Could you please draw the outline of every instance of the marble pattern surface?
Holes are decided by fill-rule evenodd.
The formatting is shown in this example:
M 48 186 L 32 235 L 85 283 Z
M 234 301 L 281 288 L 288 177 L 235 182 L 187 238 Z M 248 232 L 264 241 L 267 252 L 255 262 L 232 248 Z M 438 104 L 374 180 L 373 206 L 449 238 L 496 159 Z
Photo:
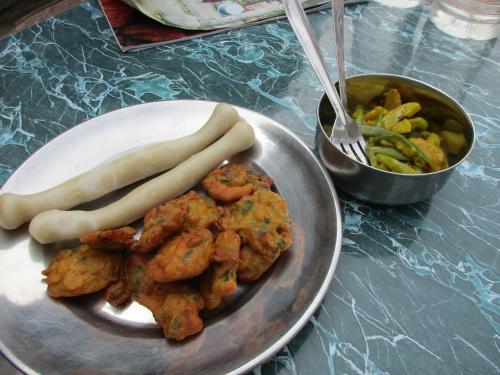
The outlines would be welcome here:
M 340 192 L 344 222 L 344 236 L 342 253 L 333 283 L 323 304 L 296 338 L 271 360 L 254 370 L 254 374 L 489 374 L 500 373 L 500 189 L 500 44 L 497 39 L 483 42 L 461 40 L 445 35 L 432 24 L 427 7 L 400 9 L 370 3 L 349 6 L 345 15 L 347 75 L 375 72 L 402 74 L 425 81 L 443 90 L 460 102 L 472 116 L 477 132 L 476 146 L 468 160 L 459 166 L 444 188 L 429 200 L 404 207 L 390 208 L 370 206 Z M 4 182 L 25 159 L 51 139 L 82 121 L 119 108 L 150 101 L 193 98 L 227 102 L 259 111 L 286 125 L 313 147 L 317 101 L 323 92 L 287 21 L 282 20 L 181 43 L 127 54 L 120 52 L 97 2 L 93 1 L 0 41 L 0 183 Z M 330 12 L 324 11 L 310 15 L 331 69 L 335 72 Z

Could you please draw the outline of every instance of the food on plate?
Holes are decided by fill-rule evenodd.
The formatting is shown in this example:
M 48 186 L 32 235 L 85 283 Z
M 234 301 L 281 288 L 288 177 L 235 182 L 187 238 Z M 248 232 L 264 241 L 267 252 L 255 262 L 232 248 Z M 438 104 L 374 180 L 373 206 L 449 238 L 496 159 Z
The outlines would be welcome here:
M 218 263 L 231 262 L 238 262 L 239 258 L 239 252 L 241 245 L 241 239 L 239 235 L 234 231 L 230 230 L 224 230 L 226 231 L 219 232 L 216 238 L 214 246 L 213 260 Z
M 148 272 L 152 279 L 159 282 L 168 282 L 189 279 L 199 275 L 209 267 L 213 251 L 213 236 L 210 230 L 203 228 L 198 228 L 187 231 L 175 236 L 167 241 L 148 264 Z
M 262 189 L 249 196 L 244 197 L 238 201 L 226 207 L 219 224 L 223 230 L 232 230 L 237 232 L 241 237 L 243 244 L 247 244 L 255 251 L 262 255 L 266 260 L 273 261 L 283 252 L 291 246 L 292 242 L 290 231 L 291 221 L 288 216 L 287 203 L 280 195 L 267 189 Z
M 133 249 L 140 252 L 147 252 L 157 247 L 163 243 L 167 237 L 183 229 L 187 230 L 191 228 L 207 228 L 216 222 L 219 217 L 220 210 L 212 199 L 203 196 L 194 191 L 189 192 L 161 206 L 155 207 L 148 211 L 144 217 L 144 229 L 138 242 L 134 244 Z
M 152 279 L 147 271 L 147 265 L 153 256 L 150 254 L 139 254 L 131 253 L 124 262 L 121 276 L 125 283 L 127 289 L 133 298 L 142 304 L 152 304 L 154 300 L 158 298 L 157 296 L 162 295 L 167 291 L 168 284 L 158 283 Z
M 111 284 L 107 287 L 104 295 L 104 299 L 113 306 L 119 308 L 126 304 L 130 301 L 132 295 L 130 290 L 127 287 L 126 281 L 123 279 L 119 279 L 119 280 Z
M 201 183 L 204 188 L 212 198 L 226 202 L 230 202 L 238 200 L 245 196 L 253 193 L 257 188 L 261 187 L 270 188 L 272 184 L 271 178 L 256 173 L 244 165 L 232 163 L 212 171 Z
M 120 279 L 114 284 L 108 287 L 110 295 L 115 300 L 121 301 L 121 303 L 111 303 L 115 305 L 121 305 L 127 302 L 127 297 L 132 298 L 142 304 L 143 300 L 147 303 L 151 299 L 155 299 L 155 296 L 163 293 L 162 290 L 166 288 L 153 280 L 147 272 L 147 263 L 152 258 L 152 254 L 143 254 L 131 253 L 126 258 L 123 263 L 120 274 Z
M 196 184 L 209 172 L 216 167 L 226 159 L 252 146 L 254 141 L 254 133 L 251 126 L 243 122 L 238 122 L 223 136 L 217 141 L 171 170 L 159 176 L 144 183 L 117 201 L 95 211 L 71 211 L 49 210 L 38 215 L 30 222 L 29 231 L 32 237 L 44 244 L 66 239 L 76 238 L 88 232 L 111 229 L 127 225 L 143 216 L 146 211 L 184 192 Z
M 187 204 L 178 204 L 174 201 L 170 201 L 163 205 L 151 208 L 146 214 L 144 218 L 144 228 L 138 241 L 133 246 L 133 250 L 142 253 L 148 252 L 162 244 L 168 236 L 181 230 L 186 218 L 188 208 Z
M 177 204 L 183 205 L 187 205 L 188 208 L 186 217 L 183 225 L 183 229 L 186 230 L 197 228 L 208 228 L 217 221 L 221 213 L 220 207 L 217 207 L 215 203 L 211 198 L 205 197 L 193 191 L 185 194 L 177 199 Z
M 46 277 L 47 289 L 49 295 L 53 297 L 69 297 L 92 293 L 106 288 L 109 284 L 117 279 L 120 266 L 122 260 L 120 254 L 115 252 L 110 252 L 105 250 L 92 248 L 86 245 L 82 245 L 77 248 L 61 250 L 42 273 Z
M 118 251 L 128 249 L 134 242 L 134 236 L 136 233 L 136 229 L 126 226 L 118 229 L 92 232 L 85 234 L 80 237 L 80 242 L 94 248 Z
M 417 174 L 439 171 L 449 166 L 449 158 L 458 154 L 467 145 L 462 128 L 454 119 L 448 119 L 444 121 L 422 117 L 418 114 L 426 111 L 422 104 L 412 101 L 404 103 L 401 93 L 396 88 L 387 88 L 381 96 L 374 99 L 368 104 L 364 106 L 358 105 L 352 115 L 367 143 L 366 154 L 372 166 L 379 169 L 398 173 Z M 328 135 L 331 131 L 331 126 L 325 126 L 324 130 Z
M 220 210 L 212 199 L 204 197 L 196 192 L 192 191 L 163 205 L 150 209 L 146 214 L 144 218 L 144 229 L 140 237 L 138 242 L 134 244 L 133 249 L 140 252 L 147 252 L 161 245 L 167 237 L 183 229 L 187 230 L 191 228 L 207 228 L 216 222 L 220 214 Z
M 184 286 L 179 288 L 178 292 L 171 292 L 167 294 L 162 304 L 153 314 L 158 324 L 162 327 L 165 337 L 177 340 L 181 340 L 187 337 L 195 334 L 202 330 L 203 326 L 203 322 L 199 315 L 199 311 L 204 307 L 204 302 L 199 293 L 195 289 Z
M 205 301 L 205 307 L 210 310 L 214 309 L 220 305 L 222 298 L 235 292 L 237 288 L 237 273 L 241 243 L 241 238 L 236 232 L 228 230 L 219 233 L 215 241 L 212 258 L 214 262 L 206 272 L 204 273 L 200 283 L 200 291 L 202 296 Z
M 147 146 L 132 151 L 111 161 L 98 166 L 49 189 L 35 194 L 23 195 L 7 193 L 0 195 L 0 226 L 6 229 L 14 229 L 41 213 L 51 209 L 68 209 L 82 203 L 96 199 L 110 192 L 155 174 L 171 168 L 177 165 L 203 149 L 230 130 L 239 118 L 237 111 L 228 104 L 220 103 L 215 108 L 210 118 L 199 130 L 192 134 L 175 140 L 170 140 Z
M 106 288 L 104 295 L 106 301 L 119 309 L 133 300 L 149 309 L 166 337 L 178 341 L 203 330 L 203 321 L 199 314 L 202 309 L 212 310 L 220 307 L 224 298 L 236 292 L 238 288 L 238 279 L 243 282 L 254 281 L 270 268 L 280 255 L 291 246 L 290 221 L 287 209 L 287 202 L 278 194 L 271 190 L 270 178 L 252 171 L 245 166 L 230 164 L 222 168 L 236 173 L 227 173 L 228 179 L 235 178 L 236 182 L 228 181 L 228 186 L 237 186 L 242 175 L 251 180 L 254 185 L 248 193 L 236 201 L 228 203 L 213 199 L 195 191 L 191 191 L 150 209 L 144 217 L 144 229 L 138 241 L 133 240 L 135 230 L 127 227 L 114 230 L 92 232 L 81 236 L 81 240 L 90 245 L 83 245 L 72 253 L 64 249 L 51 263 L 46 271 L 49 295 L 56 297 L 89 293 Z M 81 257 L 90 251 L 101 259 L 80 265 Z M 109 259 L 117 259 L 115 264 Z M 70 281 L 64 282 L 64 276 Z
M 122 277 L 117 283 L 110 285 L 106 293 L 107 301 L 118 307 L 123 305 L 131 298 L 147 308 L 151 311 L 156 322 L 162 327 L 165 337 L 177 340 L 181 340 L 200 331 L 204 326 L 198 312 L 204 307 L 204 302 L 197 290 L 185 282 L 159 283 L 152 279 L 147 271 L 147 265 L 151 258 L 150 254 L 133 254 L 124 262 Z
M 123 262 L 120 272 L 120 278 L 114 283 L 108 286 L 105 295 L 105 299 L 114 306 L 119 307 L 127 303 L 132 299 L 149 308 L 161 305 L 161 303 L 166 294 L 168 284 L 158 283 L 152 279 L 147 271 L 147 265 L 153 254 L 130 253 Z
M 263 273 L 267 271 L 273 264 L 275 260 L 266 258 L 258 252 L 247 245 L 246 245 L 241 248 L 240 255 L 240 260 L 238 266 L 237 272 L 238 278 L 242 280 L 247 282 L 256 280 L 261 277 Z M 281 254 L 277 254 L 276 258 Z

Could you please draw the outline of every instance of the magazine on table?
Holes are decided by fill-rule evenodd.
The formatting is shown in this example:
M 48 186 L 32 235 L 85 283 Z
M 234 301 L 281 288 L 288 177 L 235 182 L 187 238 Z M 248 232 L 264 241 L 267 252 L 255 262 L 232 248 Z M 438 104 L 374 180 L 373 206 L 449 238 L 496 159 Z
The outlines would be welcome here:
M 284 12 L 282 4 L 280 0 L 122 0 L 126 3 L 159 22 L 169 26 L 192 30 L 213 30 L 213 29 L 234 27 L 244 25 L 249 23 L 282 15 Z M 305 9 L 328 3 L 328 0 L 300 0 Z
M 111 27 L 118 44 L 122 51 L 128 51 L 146 48 L 213 34 L 227 31 L 232 29 L 269 21 L 277 18 L 284 17 L 284 12 L 281 1 L 271 0 L 239 0 L 229 1 L 207 0 L 99 0 L 100 5 Z M 323 9 L 330 7 L 330 2 L 323 0 L 306 0 L 302 2 L 307 11 L 311 11 Z M 359 2 L 361 0 L 347 0 L 347 4 Z

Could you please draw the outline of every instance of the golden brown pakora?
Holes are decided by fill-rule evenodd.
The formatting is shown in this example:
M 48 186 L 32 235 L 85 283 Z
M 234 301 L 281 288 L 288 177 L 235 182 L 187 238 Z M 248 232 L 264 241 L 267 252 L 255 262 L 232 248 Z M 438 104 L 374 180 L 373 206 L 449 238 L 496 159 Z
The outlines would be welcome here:
M 224 263 L 220 263 L 212 264 L 208 270 L 202 276 L 199 287 L 201 295 L 205 302 L 205 307 L 210 310 L 217 308 L 221 304 L 222 298 L 235 292 L 237 288 L 237 273 L 238 263 L 226 262 Z
M 231 230 L 226 230 L 219 233 L 216 238 L 214 245 L 213 260 L 216 262 L 230 262 L 228 261 L 238 262 L 239 256 L 239 252 L 241 245 L 241 238 L 235 231 Z
M 96 292 L 107 287 L 110 283 L 117 280 L 121 261 L 121 255 L 116 252 L 111 252 L 100 249 L 92 248 L 86 245 L 82 245 L 77 248 L 61 250 L 55 258 L 50 263 L 47 269 L 41 272 L 46 278 L 48 294 L 53 297 L 68 297 L 81 295 Z
M 122 262 L 120 269 L 118 280 L 108 286 L 105 292 L 104 297 L 107 302 L 116 307 L 121 307 L 130 301 L 133 295 L 143 290 L 149 290 L 151 284 L 156 283 L 148 277 L 146 270 L 147 261 L 149 261 L 153 256 L 149 254 L 129 253 Z
M 166 337 L 171 339 L 180 340 L 197 333 L 203 328 L 203 322 L 199 315 L 199 311 L 204 307 L 204 302 L 200 295 L 197 291 L 186 285 L 177 285 L 177 283 L 172 283 L 171 290 L 166 296 L 163 303 L 153 314 L 158 324 L 163 328 L 163 332 Z
M 233 293 L 237 289 L 236 272 L 238 267 L 241 242 L 240 236 L 235 232 L 230 230 L 219 233 L 216 239 L 214 247 L 214 252 L 212 258 L 216 263 L 212 264 L 208 270 L 204 273 L 200 283 L 200 291 L 205 303 L 207 309 L 214 309 L 219 306 L 223 297 Z
M 145 253 L 161 245 L 167 237 L 181 230 L 187 215 L 188 209 L 188 204 L 179 204 L 175 199 L 163 205 L 150 209 L 146 214 L 144 218 L 144 228 L 139 239 L 139 241 L 134 244 L 133 249 L 135 251 Z
M 260 188 L 270 188 L 272 184 L 272 179 L 267 176 L 259 174 L 241 164 L 230 163 L 211 172 L 202 182 L 203 187 L 212 198 L 226 202 L 231 202 L 239 200 L 243 197 L 251 194 Z
M 212 291 L 212 281 L 214 270 L 213 265 L 210 266 L 203 274 L 200 279 L 198 288 L 207 309 L 210 310 L 217 308 L 220 304 L 222 300 L 222 297 Z
M 116 286 L 114 300 L 119 301 L 125 300 L 130 297 L 151 311 L 157 323 L 161 326 L 166 337 L 177 340 L 181 340 L 200 331 L 204 326 L 198 312 L 204 307 L 204 302 L 199 293 L 186 282 L 158 283 L 149 276 L 147 265 L 151 258 L 148 254 L 139 254 L 133 253 L 126 261 L 123 268 L 124 276 L 119 282 L 110 286 L 108 290 L 114 285 Z M 123 301 L 117 305 L 123 305 Z
M 270 259 L 266 258 L 261 254 L 253 249 L 249 246 L 242 246 L 240 253 L 240 261 L 238 265 L 237 272 L 238 278 L 243 281 L 247 282 L 256 280 L 261 277 L 263 273 L 267 271 L 273 264 L 275 260 L 279 257 L 280 253 L 276 255 L 275 259 Z
M 105 290 L 104 299 L 113 306 L 118 308 L 128 303 L 131 299 L 132 295 L 131 291 L 127 288 L 127 284 L 125 279 L 120 279 L 115 282 L 110 284 Z
M 187 230 L 197 228 L 208 228 L 218 220 L 221 210 L 212 199 L 204 197 L 194 191 L 191 191 L 161 206 L 151 209 L 146 215 L 144 219 L 144 230 L 140 237 L 138 242 L 133 246 L 133 250 L 139 252 L 147 252 L 162 245 L 168 237 L 182 230 Z
M 80 237 L 80 242 L 94 248 L 118 251 L 129 248 L 134 242 L 134 236 L 136 233 L 136 229 L 126 226 L 119 229 L 96 231 L 88 233 Z
M 148 262 L 148 272 L 152 279 L 158 282 L 168 282 L 187 279 L 200 275 L 204 270 L 208 268 L 213 252 L 213 236 L 210 230 L 203 228 L 197 228 L 180 234 L 168 240 L 160 249 L 151 261 Z
M 139 240 L 134 240 L 135 230 L 129 227 L 88 233 L 80 238 L 82 245 L 76 249 L 62 250 L 43 273 L 46 277 L 49 295 L 56 297 L 76 296 L 106 289 L 104 297 L 113 306 L 120 307 L 132 300 L 148 308 L 168 339 L 182 340 L 203 330 L 203 322 L 199 314 L 201 308 L 214 309 L 221 305 L 223 298 L 237 291 L 237 280 L 250 281 L 258 279 L 292 243 L 290 232 L 291 221 L 288 215 L 286 201 L 271 190 L 272 180 L 268 177 L 254 172 L 240 164 L 229 164 L 210 173 L 203 181 L 203 186 L 213 198 L 228 203 L 217 207 L 215 200 L 192 191 L 148 211 L 144 218 L 144 228 Z M 129 247 L 133 252 L 120 252 Z
M 159 305 L 161 304 L 166 291 L 166 284 L 162 284 L 155 281 L 150 277 L 147 268 L 147 263 L 152 259 L 152 255 L 148 254 L 141 254 L 133 253 L 128 257 L 124 263 L 123 272 L 123 279 L 125 282 L 126 288 L 132 296 L 132 298 L 147 307 Z M 156 303 L 153 301 L 159 301 Z
M 219 223 L 222 230 L 235 230 L 241 237 L 242 243 L 247 244 L 254 250 L 263 256 L 266 260 L 273 261 L 283 252 L 287 250 L 292 244 L 292 238 L 290 232 L 291 221 L 288 215 L 287 206 L 287 202 L 279 195 L 269 190 L 262 189 L 249 196 L 246 196 L 226 208 L 222 217 Z
M 190 191 L 175 200 L 177 204 L 181 205 L 186 204 L 188 208 L 187 214 L 182 229 L 187 230 L 198 228 L 208 228 L 218 220 L 222 211 L 220 207 L 216 206 L 215 202 L 210 197 L 205 197 L 194 191 Z

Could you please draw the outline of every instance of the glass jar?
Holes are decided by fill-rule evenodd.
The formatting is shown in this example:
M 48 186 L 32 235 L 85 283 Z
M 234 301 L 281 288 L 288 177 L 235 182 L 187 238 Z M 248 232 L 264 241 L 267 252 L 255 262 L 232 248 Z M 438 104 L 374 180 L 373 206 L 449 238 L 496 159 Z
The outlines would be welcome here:
M 500 31 L 500 0 L 435 0 L 432 7 L 431 18 L 435 25 L 441 30 L 449 34 L 459 38 L 468 38 L 476 40 L 487 40 L 497 37 Z

